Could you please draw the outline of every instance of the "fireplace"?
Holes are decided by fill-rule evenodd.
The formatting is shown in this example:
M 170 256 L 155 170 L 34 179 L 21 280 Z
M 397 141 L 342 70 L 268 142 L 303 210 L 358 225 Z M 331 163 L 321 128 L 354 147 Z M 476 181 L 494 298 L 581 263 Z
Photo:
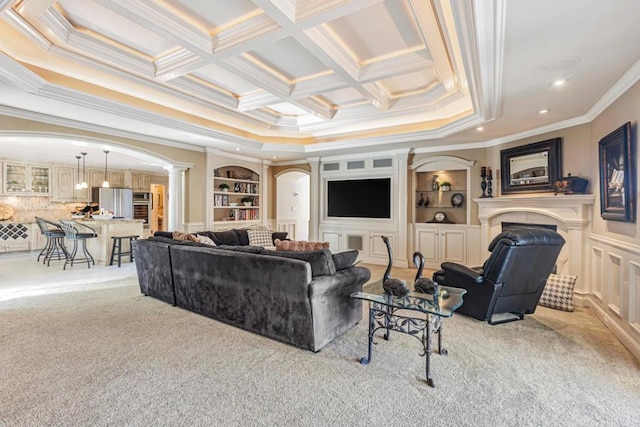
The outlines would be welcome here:
M 510 222 L 506 222 L 502 221 L 501 226 L 502 232 L 508 231 L 515 228 L 540 228 L 552 230 L 557 232 L 557 225 L 551 224 L 540 224 L 528 223 Z
M 480 236 L 481 247 L 486 249 L 493 238 L 503 230 L 504 224 L 517 224 L 521 226 L 534 226 L 553 227 L 566 241 L 558 259 L 557 265 L 559 274 L 570 274 L 578 276 L 578 280 L 575 290 L 576 294 L 581 294 L 581 280 L 586 274 L 586 269 L 588 228 L 590 223 L 595 195 L 565 195 L 563 196 L 500 197 L 473 199 L 479 206 L 478 217 L 481 224 Z

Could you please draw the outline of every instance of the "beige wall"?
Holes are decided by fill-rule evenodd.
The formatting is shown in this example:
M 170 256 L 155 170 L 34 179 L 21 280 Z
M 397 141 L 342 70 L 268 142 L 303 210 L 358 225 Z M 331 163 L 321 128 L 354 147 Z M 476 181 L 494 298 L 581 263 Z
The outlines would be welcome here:
M 596 205 L 594 211 L 592 233 L 600 235 L 604 235 L 617 240 L 638 245 L 640 237 L 640 222 L 631 223 L 603 220 L 600 215 L 600 191 L 598 178 L 599 168 L 598 162 L 599 154 L 599 140 L 627 122 L 631 122 L 632 128 L 632 143 L 635 149 L 635 180 L 637 185 L 640 170 L 637 141 L 637 126 L 640 119 L 640 83 L 637 83 L 595 119 L 591 124 L 591 137 L 588 150 L 591 160 L 588 166 L 594 178 L 591 187 L 592 191 L 596 196 Z M 638 200 L 638 186 L 636 185 L 635 192 Z M 636 218 L 638 213 L 636 203 Z
M 67 135 L 71 137 L 86 138 L 92 138 L 116 143 L 139 149 L 162 156 L 175 162 L 194 164 L 186 173 L 186 182 L 185 215 L 184 222 L 204 222 L 204 198 L 206 174 L 206 157 L 203 151 L 198 151 L 160 145 L 137 140 L 81 130 L 22 119 L 4 116 L 0 116 L 0 130 L 35 132 L 62 135 Z

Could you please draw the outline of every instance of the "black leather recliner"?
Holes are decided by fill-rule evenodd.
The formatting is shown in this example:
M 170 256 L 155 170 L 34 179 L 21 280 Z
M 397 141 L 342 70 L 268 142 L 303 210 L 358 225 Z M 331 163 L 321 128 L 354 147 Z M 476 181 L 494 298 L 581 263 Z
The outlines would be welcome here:
M 456 312 L 495 324 L 524 319 L 524 314 L 530 314 L 534 312 L 549 275 L 553 271 L 558 256 L 565 241 L 556 231 L 539 228 L 517 228 L 504 232 L 495 237 L 487 249 L 492 253 L 482 267 L 470 268 L 459 264 L 447 262 L 441 264 L 442 269 L 434 273 L 433 279 L 441 285 L 467 289 L 463 304 Z

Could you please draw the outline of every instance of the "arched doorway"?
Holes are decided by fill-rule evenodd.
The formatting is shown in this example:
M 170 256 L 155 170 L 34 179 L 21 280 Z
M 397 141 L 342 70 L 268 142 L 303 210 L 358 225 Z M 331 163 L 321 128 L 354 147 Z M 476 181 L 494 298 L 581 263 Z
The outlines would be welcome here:
M 310 204 L 310 177 L 308 172 L 295 170 L 284 172 L 276 176 L 276 221 L 278 231 L 287 231 L 291 240 L 308 240 L 309 236 Z

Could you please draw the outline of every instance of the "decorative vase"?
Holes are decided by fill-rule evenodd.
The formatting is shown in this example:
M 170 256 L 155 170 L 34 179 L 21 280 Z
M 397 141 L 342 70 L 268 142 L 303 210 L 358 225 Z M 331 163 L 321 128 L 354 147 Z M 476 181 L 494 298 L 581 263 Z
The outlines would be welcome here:
M 438 179 L 438 175 L 433 175 L 432 180 L 432 191 L 438 191 L 440 187 L 440 186 L 437 180 Z

